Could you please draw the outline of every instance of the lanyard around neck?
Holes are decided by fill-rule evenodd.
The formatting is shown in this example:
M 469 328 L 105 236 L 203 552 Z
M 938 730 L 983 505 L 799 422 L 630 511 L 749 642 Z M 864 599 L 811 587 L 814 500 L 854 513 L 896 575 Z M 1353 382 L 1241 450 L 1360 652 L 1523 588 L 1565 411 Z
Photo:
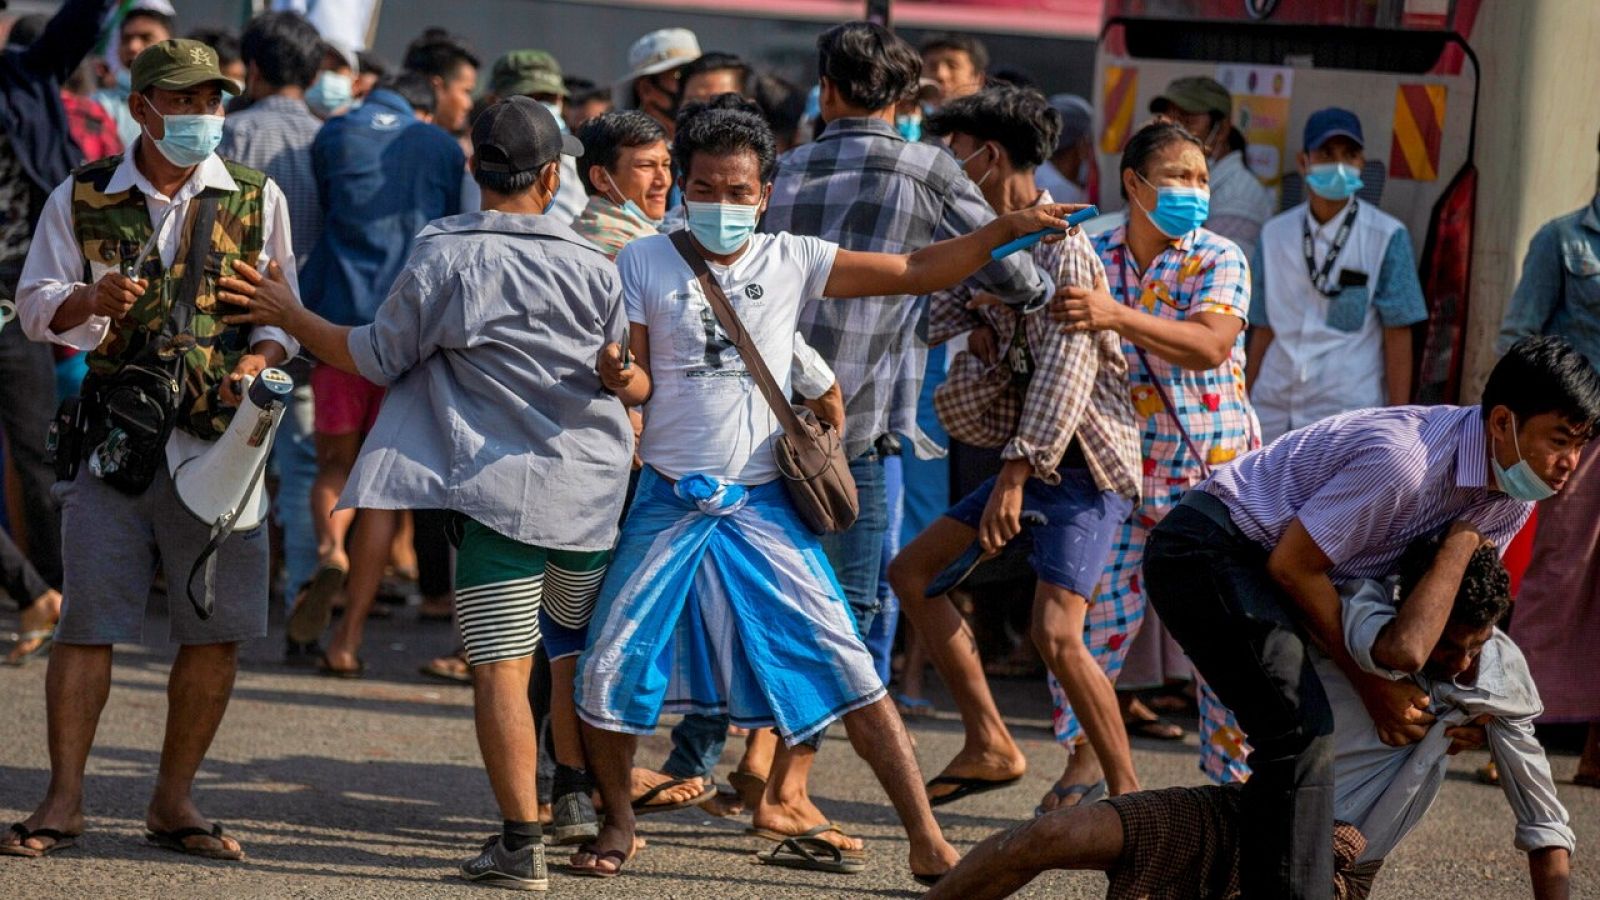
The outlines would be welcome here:
M 1326 297 L 1334 297 L 1338 292 L 1337 284 L 1332 291 L 1327 288 L 1329 276 L 1343 250 L 1352 230 L 1358 207 L 1358 201 L 1352 198 L 1349 209 L 1336 232 L 1322 266 L 1318 270 L 1314 258 L 1314 241 L 1310 223 L 1311 215 L 1308 207 L 1306 216 L 1302 220 L 1302 245 L 1308 276 L 1314 289 Z

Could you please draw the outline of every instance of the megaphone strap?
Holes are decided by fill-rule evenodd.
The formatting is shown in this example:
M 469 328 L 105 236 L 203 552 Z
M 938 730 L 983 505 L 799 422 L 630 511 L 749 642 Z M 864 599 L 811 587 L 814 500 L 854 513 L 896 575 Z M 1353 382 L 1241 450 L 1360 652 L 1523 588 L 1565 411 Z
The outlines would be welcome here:
M 199 618 L 204 621 L 211 617 L 214 605 L 215 554 L 231 535 L 243 510 L 235 509 L 213 523 L 210 538 L 191 568 L 186 585 L 187 595 Z M 267 466 L 269 455 L 263 453 L 243 494 L 246 499 L 252 495 Z M 194 591 L 194 580 L 203 568 L 205 572 L 203 599 L 196 599 Z

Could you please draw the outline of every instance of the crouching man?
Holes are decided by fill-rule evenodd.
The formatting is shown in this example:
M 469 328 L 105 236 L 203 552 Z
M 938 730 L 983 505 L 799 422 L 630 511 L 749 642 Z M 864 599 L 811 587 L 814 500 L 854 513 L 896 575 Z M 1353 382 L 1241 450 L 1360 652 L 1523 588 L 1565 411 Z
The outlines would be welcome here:
M 1327 657 L 1317 653 L 1315 663 L 1338 723 L 1334 736 L 1334 896 L 1346 900 L 1367 897 L 1383 860 L 1422 819 L 1440 791 L 1452 751 L 1485 738 L 1501 773 L 1501 784 L 1516 818 L 1515 846 L 1528 854 L 1534 896 L 1543 900 L 1568 896 L 1569 859 L 1576 841 L 1531 723 L 1543 710 L 1523 656 L 1512 641 L 1494 626 L 1510 605 L 1509 577 L 1492 545 L 1481 543 L 1471 556 L 1437 643 L 1420 643 L 1427 662 L 1415 676 L 1396 670 L 1417 653 L 1420 636 L 1439 632 L 1426 603 L 1411 600 L 1419 587 L 1441 576 L 1432 568 L 1435 544 L 1423 538 L 1409 547 L 1396 580 L 1354 580 L 1341 586 L 1343 628 L 1350 653 L 1365 672 L 1395 680 L 1411 680 L 1427 697 L 1433 724 L 1420 742 L 1399 748 L 1385 744 L 1350 680 Z M 974 849 L 927 897 L 969 900 L 1008 896 L 1047 869 L 1104 870 L 1108 876 L 1107 898 L 1210 898 L 1239 896 L 1239 834 L 1250 826 L 1240 807 L 1241 784 L 1136 792 L 1091 805 L 1064 809 L 991 837 Z M 1469 529 L 1458 526 L 1451 537 L 1481 540 Z M 1394 595 L 1408 599 L 1396 609 Z

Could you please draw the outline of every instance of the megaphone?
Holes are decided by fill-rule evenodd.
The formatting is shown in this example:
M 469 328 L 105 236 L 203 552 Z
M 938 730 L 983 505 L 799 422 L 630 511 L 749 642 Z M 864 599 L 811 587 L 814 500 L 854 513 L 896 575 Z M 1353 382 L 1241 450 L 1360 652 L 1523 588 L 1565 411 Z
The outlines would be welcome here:
M 294 388 L 293 380 L 281 370 L 269 367 L 245 385 L 241 403 L 225 433 L 202 453 L 181 463 L 172 474 L 175 491 L 181 504 L 194 516 L 211 527 L 211 540 L 195 562 L 189 577 L 189 597 L 201 619 L 210 618 L 213 598 L 211 558 L 233 531 L 254 529 L 266 520 L 268 505 L 263 476 L 275 432 L 285 412 L 287 398 Z M 206 569 L 204 600 L 196 599 L 193 588 L 196 574 Z
M 181 463 L 172 475 L 178 499 L 189 512 L 208 526 L 231 525 L 233 530 L 247 531 L 260 525 L 266 519 L 268 504 L 263 478 L 254 475 L 265 465 L 276 429 L 285 411 L 287 397 L 294 387 L 293 380 L 281 370 L 269 367 L 247 383 L 241 403 L 225 433 L 204 452 Z

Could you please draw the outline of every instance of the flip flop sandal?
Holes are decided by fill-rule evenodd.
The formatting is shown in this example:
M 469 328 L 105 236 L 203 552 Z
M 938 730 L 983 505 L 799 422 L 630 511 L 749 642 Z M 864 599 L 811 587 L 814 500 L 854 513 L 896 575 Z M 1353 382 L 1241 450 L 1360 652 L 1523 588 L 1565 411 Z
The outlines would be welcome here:
M 938 797 L 929 796 L 930 807 L 936 807 L 948 804 L 967 797 L 1000 789 L 1014 785 L 1021 780 L 1021 776 L 1000 780 L 941 775 L 927 782 L 925 787 L 929 789 L 941 785 L 955 785 L 956 790 Z
M 737 770 L 729 774 L 728 781 L 737 793 L 742 804 L 749 810 L 754 810 L 759 804 L 765 792 L 767 780 L 750 772 Z
M 932 887 L 939 883 L 947 873 L 942 873 L 934 875 L 924 874 L 920 874 L 913 872 L 912 877 L 918 883 L 925 886 Z
M 146 831 L 146 840 L 163 849 L 201 858 L 230 861 L 241 861 L 246 858 L 243 850 L 234 851 L 222 846 L 193 846 L 185 843 L 186 839 L 199 836 L 209 836 L 220 841 L 224 834 L 223 826 L 219 823 L 215 823 L 209 828 L 194 826 L 165 831 Z
M 568 863 L 567 870 L 573 875 L 601 878 L 613 878 L 621 874 L 625 865 L 631 860 L 631 856 L 619 850 L 608 850 L 600 853 L 595 844 L 590 843 L 580 846 L 578 853 L 585 854 L 595 857 L 594 863 L 583 866 Z M 616 869 L 600 869 L 597 864 L 605 860 L 613 860 L 616 864 Z
M 1185 735 L 1183 727 L 1158 716 L 1151 719 L 1132 719 L 1124 720 L 1125 730 L 1129 736 L 1165 741 L 1181 741 Z
M 792 839 L 801 840 L 819 838 L 824 834 L 834 832 L 846 838 L 854 837 L 832 822 L 825 822 L 798 834 L 784 834 L 769 829 L 750 827 L 746 833 L 759 838 L 779 844 Z M 847 849 L 830 844 L 830 846 L 835 846 L 846 859 L 854 858 L 865 859 L 866 851 Z
M 866 868 L 865 854 L 854 855 L 819 837 L 809 836 L 794 836 L 785 838 L 767 851 L 754 854 L 753 859 L 760 864 L 835 874 L 858 874 Z M 822 830 L 828 830 L 832 827 L 824 825 Z
M 1038 818 L 1057 810 L 1082 807 L 1097 801 L 1107 792 L 1107 782 L 1102 780 L 1091 785 L 1077 784 L 1063 788 L 1059 784 L 1052 786 L 1050 793 L 1062 802 L 1075 796 L 1080 798 L 1076 803 L 1070 806 L 1057 805 L 1054 810 L 1045 810 L 1042 803 L 1035 808 L 1034 817 Z
M 359 679 L 364 677 L 365 663 L 358 658 L 355 668 L 339 668 L 332 666 L 325 653 L 319 657 L 317 672 L 322 676 L 345 679 Z
M 0 845 L 0 854 L 28 858 L 39 858 L 73 847 L 81 833 L 68 833 L 49 828 L 28 829 L 24 824 L 19 822 L 11 825 L 9 831 L 18 836 L 18 843 Z M 41 850 L 26 846 L 25 842 L 33 838 L 41 838 L 54 842 Z
M 419 668 L 421 674 L 456 684 L 467 685 L 473 684 L 469 666 L 465 671 L 460 671 L 449 665 L 443 663 L 439 660 L 433 660 Z M 454 654 L 448 659 L 459 659 L 465 662 L 463 654 Z
M 635 815 L 647 815 L 672 811 L 694 807 L 716 796 L 716 789 L 705 785 L 698 777 L 671 780 L 658 785 L 650 789 L 630 804 Z M 688 800 L 672 803 L 652 804 L 651 801 L 665 791 L 698 782 L 702 789 L 701 793 Z
M 309 643 L 318 639 L 327 628 L 332 619 L 332 602 L 344 585 L 348 572 L 346 568 L 330 564 L 321 564 L 304 588 L 304 593 L 291 611 L 285 628 L 290 639 L 300 643 Z
M 936 709 L 932 701 L 925 698 L 913 697 L 903 694 L 895 694 L 893 698 L 897 708 L 903 718 L 927 718 L 935 715 Z
M 48 655 L 53 643 L 54 628 L 50 629 L 24 631 L 16 635 L 16 645 L 26 641 L 37 640 L 41 642 L 37 647 L 14 657 L 8 655 L 2 660 L 6 665 L 18 667 L 25 665 L 28 661 L 34 658 L 40 658 Z

